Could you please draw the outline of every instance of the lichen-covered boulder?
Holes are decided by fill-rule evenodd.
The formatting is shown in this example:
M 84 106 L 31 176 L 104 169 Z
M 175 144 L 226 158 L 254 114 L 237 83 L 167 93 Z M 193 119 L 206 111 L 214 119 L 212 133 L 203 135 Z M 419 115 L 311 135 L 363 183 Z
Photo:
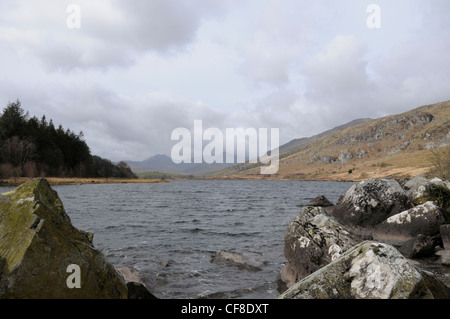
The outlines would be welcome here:
M 92 235 L 77 229 L 72 225 L 69 217 L 64 210 L 63 204 L 57 194 L 45 179 L 36 179 L 28 182 L 7 193 L 0 195 L 0 298 L 43 298 L 47 299 L 60 298 L 127 298 L 127 289 L 123 278 L 105 258 L 103 254 L 94 248 L 92 242 Z
M 296 282 L 312 273 L 337 258 L 348 249 L 361 242 L 360 238 L 351 233 L 331 217 L 327 215 L 322 207 L 317 207 L 307 206 L 301 211 L 293 222 L 288 226 L 285 236 L 285 246 L 284 253 L 288 262 L 281 271 L 281 279 L 289 288 Z
M 401 212 L 412 207 L 411 203 L 407 197 L 405 192 L 398 182 L 394 180 L 380 179 L 372 179 L 360 182 L 352 186 L 345 194 L 341 201 L 334 208 L 331 213 L 339 222 L 347 226 L 355 227 L 370 228 L 383 221 L 390 216 Z
M 438 178 L 427 179 L 421 178 L 416 177 L 410 181 L 411 183 L 407 189 L 408 182 L 404 185 L 407 190 L 406 195 L 415 205 L 420 205 L 425 203 L 429 201 L 434 201 L 438 205 L 445 210 L 445 209 L 450 208 L 450 184 L 448 181 L 444 181 Z M 411 182 L 416 181 L 413 183 Z
M 396 244 L 401 244 L 421 234 L 430 236 L 439 234 L 440 226 L 445 223 L 445 219 L 440 207 L 433 202 L 430 201 L 390 217 L 385 221 L 377 225 L 373 233 L 373 236 L 375 240 Z
M 445 299 L 449 298 L 448 288 L 431 275 L 422 273 L 415 267 L 391 245 L 370 241 L 366 241 L 349 250 L 331 263 L 298 282 L 279 297 L 283 299 L 416 299 Z

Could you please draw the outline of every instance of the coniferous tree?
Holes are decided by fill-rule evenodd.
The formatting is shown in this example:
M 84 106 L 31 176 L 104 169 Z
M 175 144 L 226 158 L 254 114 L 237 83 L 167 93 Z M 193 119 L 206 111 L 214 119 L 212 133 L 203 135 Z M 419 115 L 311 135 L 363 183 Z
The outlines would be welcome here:
M 65 130 L 61 124 L 56 129 L 52 119 L 48 120 L 44 114 L 40 120 L 34 116 L 30 118 L 28 113 L 22 109 L 20 101 L 9 103 L 0 116 L 0 178 L 24 176 L 28 177 L 43 176 L 115 177 L 138 178 L 123 161 L 117 165 L 106 159 L 96 156 L 92 156 L 84 137 L 83 131 L 77 134 L 69 129 Z

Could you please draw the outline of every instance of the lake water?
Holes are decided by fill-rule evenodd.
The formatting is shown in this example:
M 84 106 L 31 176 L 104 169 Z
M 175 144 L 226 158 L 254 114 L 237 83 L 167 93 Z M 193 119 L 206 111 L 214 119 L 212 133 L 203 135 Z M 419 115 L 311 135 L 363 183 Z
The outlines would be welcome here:
M 334 203 L 353 184 L 342 182 L 271 181 L 188 181 L 183 180 L 157 184 L 125 184 L 58 186 L 52 187 L 57 191 L 74 226 L 80 229 L 94 233 L 94 246 L 105 254 L 108 260 L 116 267 L 126 266 L 138 269 L 153 294 L 159 298 L 171 299 L 192 298 L 247 298 L 270 299 L 279 296 L 278 285 L 279 273 L 286 261 L 284 254 L 284 237 L 287 226 L 294 220 L 301 208 L 318 195 L 323 194 Z M 260 265 L 259 272 L 211 262 L 211 258 L 219 249 L 240 254 Z

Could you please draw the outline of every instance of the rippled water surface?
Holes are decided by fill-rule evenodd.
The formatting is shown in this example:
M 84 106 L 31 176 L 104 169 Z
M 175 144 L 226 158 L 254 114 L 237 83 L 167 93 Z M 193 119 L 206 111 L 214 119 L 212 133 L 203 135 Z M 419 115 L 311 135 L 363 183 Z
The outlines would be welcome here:
M 116 267 L 125 266 L 134 267 L 141 272 L 152 293 L 160 298 L 198 298 L 205 297 L 228 298 L 276 298 L 279 294 L 277 287 L 280 269 L 286 262 L 284 255 L 284 234 L 289 223 L 294 220 L 300 209 L 314 197 L 323 194 L 334 203 L 350 187 L 352 183 L 288 181 L 172 181 L 162 184 L 126 184 L 59 186 L 53 187 L 58 193 L 75 227 L 94 233 L 94 246 L 105 254 L 108 260 Z M 261 271 L 254 271 L 211 262 L 211 258 L 219 249 L 241 254 L 260 265 Z

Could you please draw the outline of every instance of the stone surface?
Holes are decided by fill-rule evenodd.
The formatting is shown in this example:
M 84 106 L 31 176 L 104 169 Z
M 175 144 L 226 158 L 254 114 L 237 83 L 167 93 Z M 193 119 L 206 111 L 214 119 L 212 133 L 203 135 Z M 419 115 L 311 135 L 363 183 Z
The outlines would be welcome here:
M 319 195 L 319 196 L 311 200 L 307 205 L 308 206 L 313 206 L 318 207 L 316 206 L 322 207 L 326 207 L 335 206 L 323 195 Z
M 331 263 L 298 282 L 280 296 L 281 299 L 400 299 L 416 299 L 449 298 L 448 288 L 431 275 L 422 273 L 412 265 L 392 246 L 382 243 L 366 241 L 349 250 Z
M 398 182 L 394 180 L 378 179 L 372 179 L 360 182 L 352 186 L 345 194 L 338 205 L 335 206 L 331 213 L 340 223 L 356 228 L 361 227 L 366 228 L 370 228 L 383 221 L 390 216 L 401 212 L 412 207 L 411 203 L 408 199 L 405 192 Z
M 445 220 L 440 207 L 433 202 L 430 201 L 390 217 L 385 221 L 376 226 L 373 235 L 374 239 L 385 242 L 396 244 L 403 243 L 411 239 L 420 234 L 431 236 L 439 233 L 440 226 L 444 224 Z
M 306 206 L 298 215 L 294 221 L 288 227 L 285 236 L 285 256 L 288 262 L 283 268 L 281 272 L 281 278 L 288 288 L 299 280 L 307 276 L 337 258 L 345 251 L 361 241 L 358 237 L 348 231 L 330 216 L 327 215 L 322 207 L 316 207 Z
M 0 298 L 84 298 L 127 298 L 127 288 L 123 279 L 110 263 L 106 261 L 104 255 L 93 247 L 91 234 L 81 231 L 73 227 L 60 199 L 56 193 L 45 179 L 35 179 L 22 185 L 10 192 L 0 195 Z M 79 265 L 79 278 L 80 288 L 69 288 L 70 283 L 77 283 L 77 270 L 70 265 Z

